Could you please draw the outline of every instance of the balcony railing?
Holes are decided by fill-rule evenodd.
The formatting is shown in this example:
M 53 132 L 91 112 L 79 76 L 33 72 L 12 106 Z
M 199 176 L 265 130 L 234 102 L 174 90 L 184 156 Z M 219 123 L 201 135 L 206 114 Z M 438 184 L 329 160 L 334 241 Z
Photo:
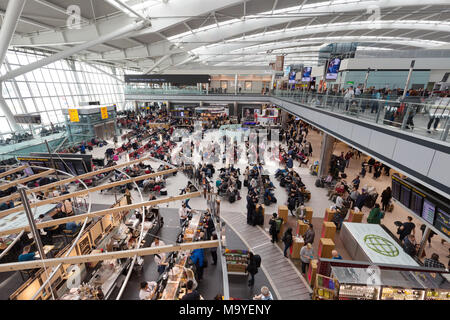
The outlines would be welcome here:
M 317 93 L 306 91 L 275 90 L 266 95 L 306 105 L 310 107 L 327 110 L 336 113 L 345 114 L 352 117 L 409 132 L 434 139 L 444 141 L 449 141 L 449 136 L 450 122 L 449 118 L 450 112 L 450 105 L 442 105 L 436 102 L 440 100 L 436 97 L 428 98 L 423 98 L 420 103 L 412 102 L 404 102 L 400 96 L 391 96 L 385 99 L 372 99 L 369 95 L 350 98 L 340 95 L 336 95 Z M 234 88 L 231 90 L 209 89 L 209 91 L 189 88 L 188 89 L 174 88 L 166 89 L 140 88 L 128 86 L 125 89 L 125 94 L 134 95 L 236 95 Z M 237 95 L 261 95 L 262 91 L 250 90 L 241 90 Z

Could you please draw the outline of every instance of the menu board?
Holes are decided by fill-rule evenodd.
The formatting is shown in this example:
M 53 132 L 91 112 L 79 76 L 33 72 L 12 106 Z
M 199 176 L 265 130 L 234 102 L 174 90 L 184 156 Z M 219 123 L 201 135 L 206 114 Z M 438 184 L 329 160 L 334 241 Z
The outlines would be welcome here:
M 423 204 L 422 217 L 423 219 L 431 224 L 433 224 L 435 215 L 435 210 L 436 208 L 434 204 L 425 199 L 424 200 Z
M 411 189 L 402 185 L 401 188 L 400 202 L 405 206 L 409 208 L 411 196 Z
M 411 199 L 410 208 L 414 213 L 420 216 L 421 216 L 423 207 L 423 203 L 424 197 L 420 194 L 414 190 L 413 190 L 411 195 Z
M 438 230 L 442 232 L 448 236 L 450 236 L 450 214 L 442 209 L 438 207 L 436 215 L 436 220 L 434 225 Z

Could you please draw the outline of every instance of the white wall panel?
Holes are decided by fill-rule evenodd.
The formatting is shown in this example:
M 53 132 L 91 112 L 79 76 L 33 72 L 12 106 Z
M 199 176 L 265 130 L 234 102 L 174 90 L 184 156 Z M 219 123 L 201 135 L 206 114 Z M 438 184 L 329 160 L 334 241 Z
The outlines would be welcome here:
M 450 155 L 439 151 L 436 151 L 434 158 L 433 158 L 430 170 L 428 174 L 429 178 L 433 179 L 445 185 L 450 186 Z
M 386 134 L 373 130 L 372 131 L 371 138 L 370 140 L 369 147 L 373 150 L 392 159 L 394 153 L 394 149 L 396 144 L 397 138 L 395 138 Z
M 354 127 L 352 133 L 352 140 L 363 146 L 368 146 L 369 144 L 371 132 L 371 130 L 359 125 L 354 125 Z
M 393 160 L 401 164 L 410 168 L 414 168 L 414 170 L 426 176 L 432 160 L 435 150 L 427 147 L 412 143 L 408 141 L 402 139 L 398 139 L 394 154 Z

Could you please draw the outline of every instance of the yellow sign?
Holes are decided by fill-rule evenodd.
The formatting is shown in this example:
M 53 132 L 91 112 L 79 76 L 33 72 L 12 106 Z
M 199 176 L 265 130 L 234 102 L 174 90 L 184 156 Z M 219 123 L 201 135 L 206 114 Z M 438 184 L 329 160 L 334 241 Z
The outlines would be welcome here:
M 78 111 L 77 109 L 68 109 L 70 121 L 73 122 L 79 122 L 79 118 Z
M 108 117 L 107 107 L 101 107 L 101 118 L 103 119 L 107 119 Z

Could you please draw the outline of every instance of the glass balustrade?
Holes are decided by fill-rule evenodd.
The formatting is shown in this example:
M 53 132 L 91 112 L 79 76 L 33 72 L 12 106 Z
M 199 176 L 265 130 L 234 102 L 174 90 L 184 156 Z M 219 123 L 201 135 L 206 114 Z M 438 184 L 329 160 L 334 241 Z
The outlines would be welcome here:
M 450 141 L 449 133 L 450 125 L 450 104 L 437 97 L 424 99 L 421 103 L 403 102 L 400 96 L 391 96 L 387 99 L 371 99 L 369 95 L 363 95 L 359 97 L 346 98 L 345 96 L 293 90 L 272 90 L 271 96 L 316 108 L 326 110 L 370 122 L 396 129 L 443 141 Z M 223 90 L 211 87 L 208 91 L 195 88 L 148 88 L 125 86 L 125 94 L 146 95 L 235 95 L 234 87 L 229 90 Z M 249 95 L 262 96 L 261 90 L 241 90 L 237 95 Z

